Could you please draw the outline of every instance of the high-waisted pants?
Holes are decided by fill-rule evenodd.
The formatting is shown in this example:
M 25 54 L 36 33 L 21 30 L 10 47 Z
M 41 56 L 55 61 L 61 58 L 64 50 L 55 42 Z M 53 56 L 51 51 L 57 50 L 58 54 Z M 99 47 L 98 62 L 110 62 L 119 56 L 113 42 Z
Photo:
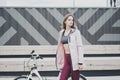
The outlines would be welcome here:
M 72 66 L 71 58 L 70 54 L 64 54 L 65 61 L 64 64 L 62 71 L 61 70 L 60 80 L 67 80 L 70 76 L 72 79 L 73 80 L 79 80 L 80 72 L 79 70 L 73 71 Z

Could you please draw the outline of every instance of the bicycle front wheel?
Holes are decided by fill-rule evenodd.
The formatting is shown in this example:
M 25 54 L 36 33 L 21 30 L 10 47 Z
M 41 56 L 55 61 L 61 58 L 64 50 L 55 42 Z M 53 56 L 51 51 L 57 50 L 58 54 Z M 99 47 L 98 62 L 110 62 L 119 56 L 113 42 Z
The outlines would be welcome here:
M 28 77 L 24 76 L 21 76 L 14 79 L 15 80 L 27 80 Z M 33 80 L 31 78 L 28 80 Z
M 87 79 L 84 75 L 80 74 L 80 79 L 78 80 L 87 80 Z
M 87 80 L 85 76 L 81 74 L 80 73 L 80 77 L 79 80 Z M 71 77 L 67 80 L 72 80 Z

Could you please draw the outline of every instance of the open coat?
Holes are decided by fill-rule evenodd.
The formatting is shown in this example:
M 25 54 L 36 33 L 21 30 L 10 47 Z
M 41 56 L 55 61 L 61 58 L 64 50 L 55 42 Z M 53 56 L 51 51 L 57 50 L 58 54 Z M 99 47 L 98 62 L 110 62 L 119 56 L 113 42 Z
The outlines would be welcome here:
M 69 47 L 70 51 L 71 59 L 72 63 L 72 67 L 74 71 L 79 69 L 78 64 L 83 64 L 84 60 L 83 55 L 84 51 L 83 53 L 83 47 L 80 31 L 77 29 L 72 29 L 72 32 L 69 37 L 68 42 Z M 65 54 L 64 50 L 63 45 L 61 42 L 62 35 L 64 30 L 61 30 L 60 33 L 59 37 L 57 50 L 56 53 L 56 65 L 58 69 L 62 69 L 64 65 L 64 52 Z

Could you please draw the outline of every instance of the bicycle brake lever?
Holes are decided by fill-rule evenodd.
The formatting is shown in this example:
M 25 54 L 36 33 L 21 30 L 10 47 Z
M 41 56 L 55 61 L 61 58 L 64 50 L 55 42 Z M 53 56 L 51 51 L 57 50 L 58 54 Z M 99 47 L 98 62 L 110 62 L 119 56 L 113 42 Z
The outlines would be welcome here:
M 36 50 L 31 50 L 33 51 L 29 54 L 33 54 L 35 51 Z

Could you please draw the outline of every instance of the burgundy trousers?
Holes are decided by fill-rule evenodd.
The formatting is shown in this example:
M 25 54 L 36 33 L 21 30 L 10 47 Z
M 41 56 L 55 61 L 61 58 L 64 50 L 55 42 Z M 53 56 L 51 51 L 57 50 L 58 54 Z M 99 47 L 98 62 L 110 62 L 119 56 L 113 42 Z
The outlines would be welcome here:
M 79 80 L 80 72 L 79 70 L 73 71 L 72 66 L 72 64 L 70 54 L 66 54 L 64 56 L 65 58 L 65 62 L 60 76 L 60 80 L 68 80 L 69 77 L 73 78 L 71 79 L 74 80 Z

